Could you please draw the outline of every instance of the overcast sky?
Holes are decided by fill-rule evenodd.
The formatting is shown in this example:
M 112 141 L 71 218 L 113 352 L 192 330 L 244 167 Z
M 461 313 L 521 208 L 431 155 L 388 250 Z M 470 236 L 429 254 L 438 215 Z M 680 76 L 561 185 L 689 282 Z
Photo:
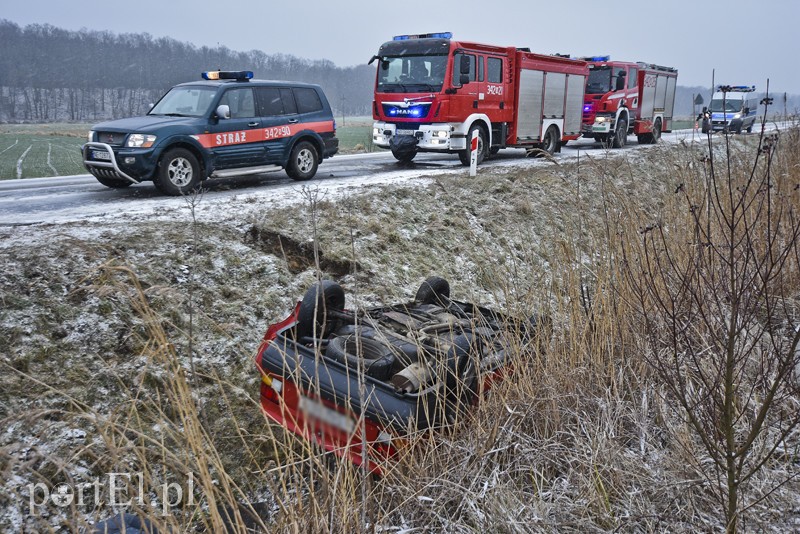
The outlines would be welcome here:
M 156 38 L 167 37 L 201 46 L 223 45 L 235 51 L 261 50 L 267 54 L 284 53 L 310 59 L 328 59 L 342 67 L 366 63 L 383 42 L 398 34 L 451 31 L 455 39 L 507 46 L 528 47 L 538 53 L 568 53 L 572 55 L 612 55 L 612 59 L 641 61 L 675 67 L 679 70 L 679 85 L 710 87 L 714 69 L 716 84 L 753 85 L 763 91 L 769 77 L 771 91 L 800 93 L 800 69 L 795 57 L 800 29 L 800 0 L 647 0 L 617 3 L 581 0 L 551 1 L 460 0 L 451 2 L 390 2 L 351 0 L 236 0 L 228 1 L 168 0 L 153 2 L 79 3 L 62 0 L 4 0 L 0 16 L 21 26 L 44 23 L 70 30 L 106 30 L 116 33 L 147 33 Z

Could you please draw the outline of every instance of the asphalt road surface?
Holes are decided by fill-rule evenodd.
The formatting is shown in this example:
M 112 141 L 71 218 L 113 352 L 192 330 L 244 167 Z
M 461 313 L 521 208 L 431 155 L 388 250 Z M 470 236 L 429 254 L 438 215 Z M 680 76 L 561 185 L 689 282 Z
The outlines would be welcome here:
M 0 226 L 9 226 L 53 223 L 96 216 L 120 215 L 164 208 L 185 203 L 185 199 L 162 195 L 150 181 L 123 189 L 110 189 L 100 184 L 89 174 L 84 175 L 44 178 L 32 178 L 0 181 Z M 315 178 L 307 182 L 295 182 L 282 171 L 232 178 L 208 180 L 205 184 L 204 199 L 219 202 L 234 195 L 252 195 L 267 199 L 279 199 L 287 189 L 296 190 L 304 185 L 323 188 L 360 187 L 376 184 L 390 183 L 439 174 L 468 174 L 468 168 L 461 166 L 457 155 L 420 153 L 410 164 L 399 164 L 387 150 L 366 154 L 338 155 L 322 162 Z M 544 159 L 525 158 L 525 150 L 506 148 L 478 167 L 478 171 L 495 166 L 531 166 L 549 164 Z M 582 153 L 600 155 L 608 150 L 592 140 L 581 139 L 569 143 L 555 157 L 566 162 Z M 692 130 L 682 130 L 664 135 L 662 142 L 669 143 L 692 138 Z M 630 136 L 625 151 L 642 149 L 648 146 L 637 145 L 635 136 Z

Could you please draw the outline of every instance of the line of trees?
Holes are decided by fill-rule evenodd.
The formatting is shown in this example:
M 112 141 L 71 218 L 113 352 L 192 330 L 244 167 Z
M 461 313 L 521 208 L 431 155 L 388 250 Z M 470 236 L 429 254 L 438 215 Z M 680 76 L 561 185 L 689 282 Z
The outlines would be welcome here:
M 198 79 L 202 71 L 218 68 L 228 70 L 252 70 L 257 78 L 313 82 L 321 84 L 338 115 L 370 115 L 375 68 L 366 65 L 342 68 L 327 60 L 309 60 L 283 54 L 269 55 L 257 50 L 237 52 L 222 46 L 216 48 L 198 47 L 169 38 L 154 38 L 148 34 L 116 34 L 105 31 L 69 31 L 49 25 L 30 24 L 24 28 L 0 18 L 0 110 L 0 122 L 22 122 L 94 121 L 142 114 L 168 89 L 175 84 Z
M 169 38 L 154 38 L 148 34 L 117 34 L 106 31 L 69 31 L 49 25 L 32 24 L 24 27 L 0 18 L 0 110 L 0 122 L 89 122 L 144 114 L 163 93 L 175 84 L 198 79 L 202 71 L 214 69 L 235 70 L 252 70 L 257 78 L 301 81 L 321 84 L 336 114 L 352 116 L 370 115 L 375 68 L 365 65 L 342 68 L 327 60 L 310 60 L 284 54 L 269 55 L 257 50 L 235 52 L 224 46 L 213 48 L 196 46 Z M 692 99 L 700 93 L 707 102 L 711 92 L 708 88 L 678 86 L 676 94 L 675 117 L 693 117 Z M 800 96 L 775 95 L 774 113 L 794 113 L 800 106 Z

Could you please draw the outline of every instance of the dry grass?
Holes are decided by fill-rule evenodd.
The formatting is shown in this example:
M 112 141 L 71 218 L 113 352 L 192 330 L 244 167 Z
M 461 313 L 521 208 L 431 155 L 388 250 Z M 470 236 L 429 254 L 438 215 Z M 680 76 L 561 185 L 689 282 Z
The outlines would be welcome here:
M 387 187 L 335 201 L 309 191 L 310 203 L 300 209 L 273 210 L 255 215 L 239 240 L 231 239 L 231 230 L 204 226 L 196 243 L 191 235 L 165 235 L 146 225 L 124 250 L 110 236 L 72 243 L 70 253 L 2 251 L 12 274 L 2 285 L 1 337 L 9 353 L 2 357 L 2 469 L 9 495 L 0 497 L 0 527 L 17 524 L 30 531 L 71 528 L 111 514 L 107 506 L 43 507 L 28 515 L 26 485 L 85 482 L 109 472 L 142 473 L 148 502 L 165 482 L 186 486 L 191 472 L 198 502 L 161 513 L 159 505 L 128 508 L 166 528 L 245 532 L 247 527 L 270 532 L 458 532 L 605 531 L 672 532 L 716 531 L 724 528 L 723 517 L 701 468 L 709 461 L 661 383 L 651 374 L 643 356 L 645 340 L 620 279 L 619 251 L 627 236 L 668 217 L 678 186 L 704 183 L 704 147 L 680 145 L 611 155 L 599 151 L 575 164 L 539 168 L 529 172 L 482 173 L 475 179 L 437 177 L 427 187 Z M 552 318 L 552 329 L 540 350 L 518 347 L 514 374 L 489 393 L 484 402 L 451 431 L 409 436 L 409 444 L 380 480 L 295 439 L 265 420 L 258 404 L 258 376 L 251 359 L 266 324 L 282 317 L 317 275 L 307 244 L 314 235 L 328 270 L 348 291 L 348 305 L 403 301 L 431 273 L 450 279 L 454 295 L 523 316 L 542 311 Z M 797 436 L 791 436 L 784 449 L 751 483 L 743 529 L 787 531 L 798 526 Z M 781 134 L 775 165 L 785 180 L 800 184 L 800 153 L 796 129 Z M 735 143 L 729 157 L 744 169 L 755 151 L 752 140 Z M 185 242 L 186 246 L 153 246 L 153 236 L 164 242 Z M 791 479 L 776 490 L 771 481 Z M 195 283 L 191 300 L 186 285 Z

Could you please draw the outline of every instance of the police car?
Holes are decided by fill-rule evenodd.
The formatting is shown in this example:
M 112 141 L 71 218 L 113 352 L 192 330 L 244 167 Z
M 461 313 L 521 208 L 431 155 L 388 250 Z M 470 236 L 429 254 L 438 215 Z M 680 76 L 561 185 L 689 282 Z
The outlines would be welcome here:
M 102 184 L 111 188 L 122 188 L 144 181 L 153 181 L 158 190 L 170 195 L 182 195 L 195 189 L 207 178 L 263 173 L 282 168 L 294 180 L 309 180 L 315 175 L 320 161 L 334 155 L 338 150 L 333 114 L 325 95 L 318 85 L 302 83 L 254 80 L 252 71 L 210 71 L 202 73 L 202 80 L 180 84 L 169 90 L 145 116 L 122 119 L 97 124 L 90 132 L 88 141 L 82 148 L 84 166 Z

